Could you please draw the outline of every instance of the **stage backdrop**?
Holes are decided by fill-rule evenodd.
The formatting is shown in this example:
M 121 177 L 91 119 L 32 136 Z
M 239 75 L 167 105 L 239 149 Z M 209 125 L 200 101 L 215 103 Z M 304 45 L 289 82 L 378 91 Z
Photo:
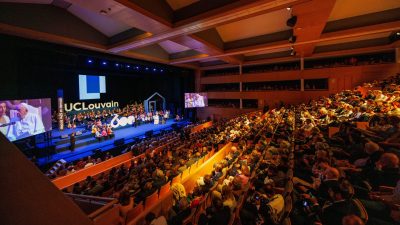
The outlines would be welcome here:
M 78 74 L 106 76 L 106 94 L 101 94 L 101 100 L 86 100 L 87 103 L 118 101 L 120 106 L 124 106 L 131 100 L 144 100 L 157 91 L 167 99 L 167 109 L 184 107 L 184 92 L 194 92 L 194 80 L 193 71 L 185 69 L 124 58 L 75 48 L 35 41 L 8 36 L 0 35 L 0 46 L 1 50 L 0 59 L 2 70 L 2 84 L 0 90 L 0 99 L 47 98 L 52 98 L 52 109 L 56 110 L 57 89 L 64 89 L 64 103 L 79 102 L 79 85 Z M 115 68 L 115 62 L 122 64 L 139 65 L 143 68 L 148 67 L 149 71 L 138 72 L 134 70 L 130 71 Z M 109 63 L 105 68 L 98 65 L 101 59 Z M 162 68 L 164 72 L 151 72 L 152 68 Z M 95 64 L 88 65 L 87 59 L 96 59 Z

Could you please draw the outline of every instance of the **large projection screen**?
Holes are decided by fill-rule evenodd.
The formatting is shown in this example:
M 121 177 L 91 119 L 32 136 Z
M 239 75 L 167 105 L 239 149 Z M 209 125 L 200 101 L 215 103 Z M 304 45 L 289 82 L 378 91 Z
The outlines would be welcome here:
M 45 98 L 43 99 L 35 99 L 13 100 L 0 100 L 0 132 L 4 135 L 11 141 L 17 140 L 35 135 L 48 131 L 52 129 L 51 104 L 51 98 Z
M 204 107 L 208 106 L 208 100 L 207 93 L 185 93 L 185 108 L 189 108 Z

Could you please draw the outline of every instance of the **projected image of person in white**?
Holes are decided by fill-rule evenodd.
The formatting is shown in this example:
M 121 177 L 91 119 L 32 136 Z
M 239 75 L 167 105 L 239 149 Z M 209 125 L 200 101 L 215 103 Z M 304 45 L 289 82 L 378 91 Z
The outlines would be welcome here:
M 26 137 L 37 134 L 45 132 L 45 129 L 41 118 L 37 114 L 29 112 L 29 109 L 33 107 L 25 103 L 21 103 L 17 106 L 18 114 L 17 112 L 17 117 L 14 117 L 12 121 L 13 125 L 12 132 L 9 132 L 7 136 L 10 140 L 20 139 Z

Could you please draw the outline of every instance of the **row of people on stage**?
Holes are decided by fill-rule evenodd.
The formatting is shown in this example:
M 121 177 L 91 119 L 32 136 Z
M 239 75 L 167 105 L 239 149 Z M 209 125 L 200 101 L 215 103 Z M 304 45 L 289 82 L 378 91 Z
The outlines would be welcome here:
M 91 132 L 94 136 L 94 137 L 98 139 L 105 138 L 112 138 L 114 135 L 114 133 L 112 129 L 111 125 L 103 124 L 102 125 L 100 119 L 97 123 L 92 126 Z
M 151 112 L 145 112 L 144 108 L 143 103 L 139 103 L 139 104 L 135 102 L 134 104 L 129 104 L 122 108 L 118 108 L 98 110 L 93 110 L 85 112 L 73 113 L 68 113 L 64 115 L 65 127 L 74 129 L 78 126 L 85 125 L 89 129 L 95 123 L 99 120 L 103 123 L 109 123 L 116 114 L 122 117 L 126 117 L 133 116 L 135 121 L 136 126 L 141 124 L 146 123 L 154 122 L 155 124 L 164 123 L 169 118 L 170 114 L 169 110 L 163 110 Z M 53 114 L 53 123 L 57 123 L 57 114 L 55 111 Z

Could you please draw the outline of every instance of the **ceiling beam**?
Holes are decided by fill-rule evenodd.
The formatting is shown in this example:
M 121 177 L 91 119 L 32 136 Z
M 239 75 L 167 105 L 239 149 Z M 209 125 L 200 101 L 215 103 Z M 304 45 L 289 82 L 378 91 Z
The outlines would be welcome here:
M 58 35 L 30 29 L 7 24 L 3 23 L 0 23 L 0 33 L 26 38 L 43 41 L 59 44 L 86 49 L 104 52 L 106 52 L 107 48 L 105 45 L 98 44 L 73 38 Z
M 202 57 L 202 59 L 217 58 L 228 56 L 244 54 L 248 53 L 287 48 L 291 47 L 292 45 L 297 46 L 309 44 L 315 44 L 326 41 L 337 40 L 368 35 L 373 34 L 390 32 L 400 30 L 400 21 L 394 21 L 396 22 L 391 22 L 380 24 L 345 30 L 327 33 L 322 34 L 319 38 L 312 40 L 305 41 L 301 42 L 297 42 L 294 44 L 288 43 L 288 41 L 280 41 L 263 44 L 259 45 L 249 46 L 246 47 L 227 50 L 222 54 L 210 56 L 211 55 Z M 187 62 L 196 61 L 199 59 L 194 59 L 186 58 L 184 61 Z M 172 63 L 179 64 L 179 60 L 176 60 Z
M 163 0 L 150 0 L 152 1 L 144 0 L 114 0 L 117 2 L 139 13 L 164 25 L 164 26 L 171 27 L 173 26 L 172 21 L 173 16 L 172 13 L 173 13 L 167 2 Z
M 180 36 L 171 40 L 172 41 L 180 44 L 190 48 L 208 55 L 214 55 L 223 54 L 224 52 L 223 50 L 211 43 L 193 34 L 188 35 Z M 220 57 L 220 59 L 228 63 L 233 64 L 241 64 L 243 60 L 239 57 L 233 56 L 223 56 L 225 57 Z M 171 60 L 171 64 L 174 64 L 173 60 Z M 182 59 L 178 59 L 176 60 L 180 60 Z
M 138 48 L 174 38 L 179 36 L 191 34 L 212 28 L 217 26 L 264 13 L 284 8 L 308 1 L 310 0 L 259 0 L 257 1 L 252 1 L 249 3 L 246 1 L 242 1 L 243 4 L 238 7 L 228 10 L 222 11 L 224 7 L 221 8 L 221 13 L 194 21 L 180 26 L 175 27 L 167 31 L 144 38 L 127 43 L 123 43 L 118 45 L 114 45 L 109 48 L 109 51 L 114 52 L 118 52 Z M 123 0 L 119 0 L 117 1 L 134 10 L 138 10 L 129 3 L 131 1 Z
M 293 35 L 296 36 L 298 42 L 302 42 L 316 39 L 320 38 L 323 31 L 336 2 L 336 0 L 326 0 L 322 1 L 314 0 L 303 4 L 297 5 L 292 8 L 292 14 L 297 16 L 297 22 L 293 30 Z M 313 52 L 315 47 L 315 43 L 309 43 L 311 44 L 298 45 L 294 47 L 295 52 L 302 57 L 306 56 L 310 56 Z

